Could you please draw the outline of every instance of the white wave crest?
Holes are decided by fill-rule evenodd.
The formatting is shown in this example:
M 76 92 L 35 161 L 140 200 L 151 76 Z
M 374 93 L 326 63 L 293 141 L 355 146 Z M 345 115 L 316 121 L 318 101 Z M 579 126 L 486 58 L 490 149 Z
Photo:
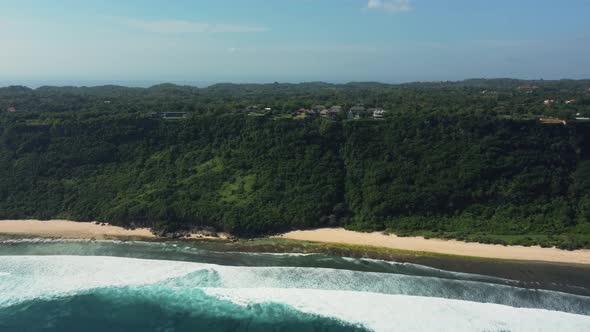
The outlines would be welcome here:
M 537 331 L 588 331 L 590 327 L 590 316 L 586 316 L 536 309 L 519 309 L 508 306 L 435 298 L 342 291 L 291 289 L 231 289 L 205 288 L 205 294 L 243 306 L 259 303 L 280 303 L 288 305 L 302 312 L 330 317 L 356 324 L 361 324 L 376 331 Z
M 333 317 L 353 323 L 361 323 L 376 330 L 428 330 L 467 331 L 477 330 L 544 331 L 590 331 L 590 317 L 540 309 L 518 309 L 513 307 L 528 307 L 532 303 L 537 308 L 555 308 L 560 311 L 568 303 L 573 303 L 580 307 L 590 303 L 588 298 L 546 291 L 531 291 L 473 281 L 440 279 L 431 277 L 300 267 L 236 267 L 197 263 L 110 257 L 70 256 L 0 256 L 0 307 L 12 305 L 28 300 L 75 295 L 92 289 L 112 287 L 159 285 L 181 289 L 202 288 L 211 296 L 241 304 L 274 302 L 289 305 L 303 312 Z M 208 271 L 206 284 L 193 272 Z M 504 303 L 511 306 L 445 299 L 454 298 L 471 301 Z M 536 302 L 523 302 L 530 296 L 535 296 Z M 580 310 L 567 310 L 574 313 Z
M 203 268 L 202 264 L 188 264 L 184 262 L 145 260 L 114 257 L 58 256 L 0 256 L 0 272 L 10 276 L 0 284 L 0 306 L 10 305 L 32 299 L 65 296 L 93 289 L 105 287 L 116 287 L 152 284 L 184 275 Z

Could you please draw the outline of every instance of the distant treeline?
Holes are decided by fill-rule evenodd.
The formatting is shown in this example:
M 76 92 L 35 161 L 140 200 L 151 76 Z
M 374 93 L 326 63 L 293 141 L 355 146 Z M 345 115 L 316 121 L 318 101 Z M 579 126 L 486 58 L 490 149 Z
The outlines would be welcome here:
M 84 221 L 97 220 L 125 226 L 149 226 L 164 232 L 210 226 L 242 236 L 252 236 L 300 228 L 340 226 L 358 230 L 385 230 L 405 234 L 452 237 L 488 242 L 556 245 L 569 248 L 590 247 L 590 125 L 582 123 L 567 125 L 542 125 L 537 122 L 502 118 L 480 112 L 446 112 L 438 111 L 395 112 L 384 121 L 332 121 L 324 119 L 297 120 L 247 116 L 239 113 L 197 114 L 186 120 L 170 121 L 145 117 L 135 113 L 63 112 L 58 116 L 32 112 L 28 115 L 3 115 L 0 120 L 0 218 L 65 218 Z M 146 112 L 158 107 L 151 105 Z
M 579 113 L 583 116 L 590 117 L 590 80 L 530 81 L 507 79 L 496 79 L 492 80 L 474 79 L 457 82 L 443 82 L 396 84 L 387 84 L 368 82 L 333 84 L 318 82 L 295 84 L 218 84 L 203 88 L 165 84 L 157 85 L 150 88 L 135 88 L 116 86 L 78 87 L 42 87 L 35 89 L 19 86 L 0 88 L 0 113 L 12 108 L 18 113 L 40 112 L 44 113 L 85 112 L 113 113 L 168 112 L 187 112 L 199 115 L 237 113 L 268 108 L 272 109 L 271 115 L 291 113 L 300 108 L 311 108 L 317 105 L 331 106 L 338 105 L 346 111 L 355 105 L 383 108 L 389 113 L 414 113 L 471 114 L 482 113 L 489 115 L 522 119 L 532 119 L 541 115 L 572 119 Z M 548 107 L 544 104 L 545 99 L 556 101 Z M 576 102 L 566 104 L 569 99 Z

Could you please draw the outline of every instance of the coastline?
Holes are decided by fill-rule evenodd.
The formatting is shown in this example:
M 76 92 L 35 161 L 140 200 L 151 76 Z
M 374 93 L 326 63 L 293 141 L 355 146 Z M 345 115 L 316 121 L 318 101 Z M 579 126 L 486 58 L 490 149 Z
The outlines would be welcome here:
M 127 229 L 121 227 L 93 222 L 79 222 L 64 220 L 49 220 L 45 221 L 35 220 L 0 220 L 0 234 L 9 235 L 25 235 L 54 238 L 65 239 L 109 240 L 113 239 L 126 240 L 152 240 L 163 239 L 153 234 L 151 230 L 147 228 Z M 191 234 L 183 239 L 195 239 L 224 240 L 229 237 L 225 234 L 221 233 L 218 237 L 199 234 Z
M 63 254 L 61 241 L 88 241 L 88 245 L 98 249 L 109 245 L 110 241 L 136 243 L 169 243 L 172 250 L 177 251 L 178 259 L 191 261 L 194 257 L 194 252 L 189 248 L 196 248 L 221 255 L 225 253 L 258 254 L 267 254 L 266 259 L 273 259 L 275 254 L 325 255 L 338 257 L 374 260 L 399 264 L 414 264 L 447 271 L 496 277 L 512 281 L 512 285 L 525 288 L 553 290 L 586 296 L 590 296 L 590 281 L 587 276 L 590 272 L 590 264 L 584 263 L 584 259 L 566 259 L 549 261 L 549 259 L 507 259 L 496 253 L 506 247 L 500 246 L 491 246 L 495 251 L 491 257 L 478 257 L 469 252 L 459 252 L 447 250 L 438 253 L 423 247 L 410 247 L 379 242 L 375 238 L 387 237 L 389 242 L 395 239 L 411 239 L 384 235 L 380 233 L 368 234 L 358 233 L 335 229 L 295 232 L 291 232 L 283 235 L 253 239 L 226 239 L 222 233 L 220 237 L 208 237 L 201 234 L 193 234 L 189 237 L 175 239 L 158 237 L 148 229 L 140 229 L 130 230 L 115 226 L 84 222 L 77 222 L 62 220 L 43 221 L 33 220 L 0 220 L 0 242 L 7 244 L 5 255 L 13 248 L 30 245 L 34 248 L 43 248 L 47 250 L 54 250 L 56 255 Z M 489 247 L 490 245 L 464 243 L 457 241 L 450 241 L 457 249 L 464 245 Z M 333 236 L 332 232 L 343 232 L 356 236 L 356 240 Z M 581 254 L 583 258 L 589 256 L 590 252 L 571 252 L 555 249 L 558 253 Z M 417 243 L 450 242 L 443 240 L 429 240 L 417 238 Z M 365 267 L 361 264 L 354 268 L 364 272 Z M 331 268 L 340 268 L 337 263 Z M 144 254 L 139 254 L 136 258 L 142 258 Z M 135 257 L 131 251 L 128 257 Z M 287 262 L 293 260 L 298 258 L 289 258 Z M 284 262 L 279 258 L 276 262 Z
M 410 251 L 431 253 L 456 256 L 523 261 L 590 265 L 590 250 L 582 250 L 570 251 L 554 248 L 544 248 L 537 246 L 530 247 L 518 246 L 508 246 L 489 244 L 471 243 L 454 240 L 432 239 L 426 239 L 422 237 L 401 237 L 394 235 L 385 235 L 379 232 L 369 233 L 352 232 L 341 228 L 325 228 L 316 230 L 302 231 L 295 231 L 283 234 L 276 237 L 285 239 L 325 243 L 359 245 Z
M 476 258 L 530 262 L 544 262 L 566 264 L 590 265 L 590 250 L 583 250 L 569 251 L 553 248 L 514 246 L 509 246 L 463 242 L 455 240 L 427 239 L 420 237 L 399 237 L 395 235 L 385 235 L 381 233 L 362 233 L 350 231 L 340 228 L 326 228 L 314 230 L 290 232 L 269 238 L 276 239 L 337 245 L 346 245 L 380 249 L 396 250 L 414 255 L 442 255 L 469 258 Z M 59 220 L 40 221 L 36 220 L 0 220 L 0 234 L 9 235 L 46 237 L 60 239 L 105 240 L 168 240 L 154 235 L 148 228 L 129 229 L 105 224 Z M 229 240 L 229 235 L 221 233 L 217 237 L 200 234 L 191 234 L 181 240 Z

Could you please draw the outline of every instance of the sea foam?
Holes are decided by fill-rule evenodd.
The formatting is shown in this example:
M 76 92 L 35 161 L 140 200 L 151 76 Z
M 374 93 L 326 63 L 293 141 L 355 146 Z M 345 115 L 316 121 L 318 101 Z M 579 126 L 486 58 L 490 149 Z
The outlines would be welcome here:
M 120 287 L 150 287 L 179 290 L 204 289 L 208 295 L 227 301 L 244 305 L 255 303 L 274 303 L 288 305 L 301 312 L 316 314 L 353 323 L 359 323 L 376 330 L 402 330 L 439 329 L 456 331 L 467 330 L 506 330 L 573 331 L 590 330 L 590 316 L 576 315 L 570 313 L 586 313 L 590 307 L 590 298 L 548 291 L 537 291 L 481 282 L 396 274 L 299 267 L 239 267 L 197 263 L 110 257 L 80 256 L 0 256 L 0 273 L 4 274 L 0 280 L 0 307 L 10 306 L 30 300 L 73 296 L 97 289 L 110 289 Z
M 590 327 L 590 316 L 576 315 L 537 309 L 519 309 L 507 306 L 435 298 L 342 291 L 311 290 L 299 289 L 204 289 L 206 294 L 244 306 L 260 303 L 280 303 L 288 305 L 302 312 L 321 315 L 364 326 L 376 331 L 546 331 L 587 331 Z
M 60 256 L 0 256 L 0 272 L 8 275 L 0 284 L 0 306 L 5 306 L 34 299 L 61 296 L 66 296 L 97 288 L 147 285 L 182 276 L 202 268 L 199 264 L 188 264 L 183 262 L 143 260 L 126 258 L 110 257 Z

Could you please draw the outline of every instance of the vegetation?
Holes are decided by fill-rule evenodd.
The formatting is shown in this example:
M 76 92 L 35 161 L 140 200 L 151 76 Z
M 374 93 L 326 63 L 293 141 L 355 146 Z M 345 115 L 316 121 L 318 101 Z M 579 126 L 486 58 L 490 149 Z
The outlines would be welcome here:
M 368 83 L 333 85 L 323 83 L 252 85 L 218 85 L 203 89 L 165 85 L 144 89 L 116 87 L 31 89 L 20 87 L 0 88 L 0 218 L 65 218 L 84 221 L 97 220 L 130 227 L 147 226 L 163 231 L 212 227 L 246 237 L 299 228 L 341 226 L 362 231 L 385 230 L 404 235 L 417 234 L 495 243 L 556 246 L 572 249 L 590 246 L 590 123 L 572 120 L 590 113 L 589 81 L 531 82 L 508 80 L 474 80 L 462 82 L 395 85 Z M 387 109 L 385 120 L 344 120 L 346 115 L 328 119 L 313 116 L 294 119 L 294 111 L 301 107 L 310 108 L 318 104 L 343 106 L 345 110 L 357 104 Z M 167 120 L 147 115 L 151 112 L 188 112 L 188 119 Z M 546 125 L 536 120 L 547 115 L 568 120 L 567 125 Z M 575 103 L 543 106 L 546 97 L 558 100 L 576 99 Z M 543 87 L 533 90 L 517 88 L 536 84 Z M 17 112 L 3 111 L 12 106 Z

